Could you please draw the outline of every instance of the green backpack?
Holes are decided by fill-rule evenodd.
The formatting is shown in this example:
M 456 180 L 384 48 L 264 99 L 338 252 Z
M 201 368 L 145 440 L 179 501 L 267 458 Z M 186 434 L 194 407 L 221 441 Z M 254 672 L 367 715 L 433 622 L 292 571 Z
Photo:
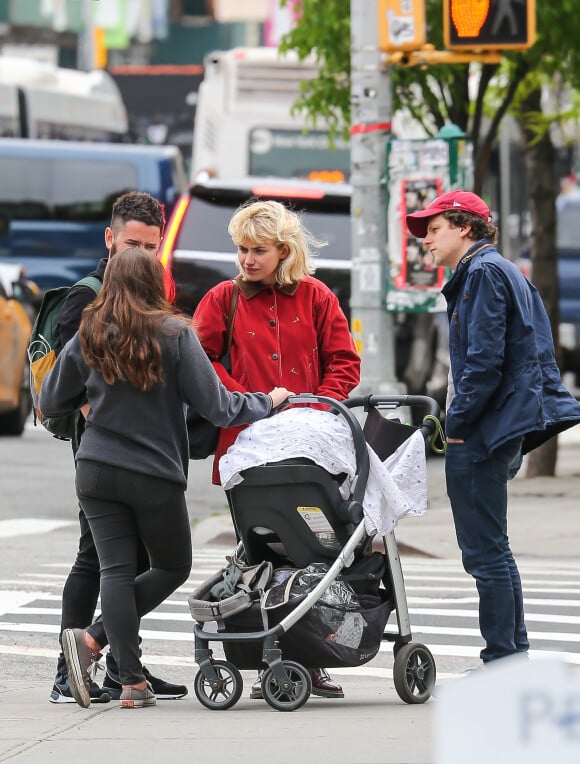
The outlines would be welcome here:
M 98 295 L 102 285 L 100 280 L 94 276 L 87 276 L 71 286 L 56 287 L 47 291 L 44 295 L 34 324 L 28 349 L 28 354 L 30 369 L 30 387 L 33 404 L 35 426 L 38 421 L 56 438 L 66 440 L 75 440 L 78 418 L 82 415 L 78 411 L 62 417 L 50 418 L 43 415 L 39 408 L 38 402 L 43 379 L 53 367 L 62 348 L 58 320 L 62 306 L 71 289 L 80 285 L 89 286 Z

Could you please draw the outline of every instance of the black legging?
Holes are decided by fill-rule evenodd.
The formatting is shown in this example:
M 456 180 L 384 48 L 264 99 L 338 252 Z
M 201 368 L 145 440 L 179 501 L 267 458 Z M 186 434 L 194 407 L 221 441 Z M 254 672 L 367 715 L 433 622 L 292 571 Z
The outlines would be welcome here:
M 62 606 L 60 634 L 66 628 L 83 628 L 89 623 L 93 622 L 91 632 L 99 644 L 108 644 L 101 614 L 93 621 L 100 591 L 100 568 L 98 556 L 88 521 L 81 507 L 79 514 L 80 533 L 78 551 L 73 565 L 67 577 L 62 594 Z M 148 555 L 141 541 L 139 541 L 137 573 L 146 571 L 150 568 Z M 66 675 L 66 663 L 62 651 L 58 657 L 57 674 Z M 117 664 L 111 652 L 106 663 L 118 674 Z
M 100 560 L 101 574 L 101 607 L 105 632 L 118 663 L 121 684 L 138 684 L 144 679 L 139 656 L 138 634 L 140 618 L 158 606 L 187 579 L 191 569 L 192 558 L 190 526 L 183 487 L 177 483 L 93 461 L 78 460 L 76 474 L 77 495 L 90 526 Z M 140 538 L 149 554 L 151 568 L 138 576 L 138 548 Z M 103 648 L 104 632 L 89 626 L 88 630 Z

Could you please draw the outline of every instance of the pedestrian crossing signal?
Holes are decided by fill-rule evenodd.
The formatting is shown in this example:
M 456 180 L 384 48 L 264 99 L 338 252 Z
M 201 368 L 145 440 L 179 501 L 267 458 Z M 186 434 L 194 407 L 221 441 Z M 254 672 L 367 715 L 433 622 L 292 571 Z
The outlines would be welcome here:
M 444 0 L 444 36 L 446 49 L 455 50 L 502 50 L 507 49 L 522 50 L 531 47 L 535 41 L 536 13 L 535 0 Z

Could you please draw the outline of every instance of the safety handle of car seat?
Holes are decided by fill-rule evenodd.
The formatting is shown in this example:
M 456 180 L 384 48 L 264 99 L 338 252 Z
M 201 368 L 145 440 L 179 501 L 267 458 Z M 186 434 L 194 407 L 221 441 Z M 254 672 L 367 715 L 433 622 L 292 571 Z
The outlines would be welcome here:
M 352 433 L 355 451 L 356 474 L 351 484 L 351 500 L 362 503 L 369 475 L 369 458 L 366 441 L 359 421 L 344 403 L 325 396 L 308 393 L 302 393 L 287 399 L 286 405 L 305 404 L 309 405 L 316 404 L 322 404 L 326 405 L 345 419 Z

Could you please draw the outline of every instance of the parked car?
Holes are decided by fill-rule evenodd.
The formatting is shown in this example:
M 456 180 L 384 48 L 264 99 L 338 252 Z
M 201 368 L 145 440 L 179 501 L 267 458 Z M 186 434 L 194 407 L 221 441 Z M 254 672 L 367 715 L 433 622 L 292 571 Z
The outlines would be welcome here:
M 350 200 L 352 188 L 347 184 L 328 184 L 294 180 L 249 177 L 239 181 L 210 179 L 196 182 L 187 194 L 180 199 L 168 224 L 160 255 L 165 266 L 169 268 L 176 283 L 178 308 L 191 315 L 203 295 L 217 283 L 237 275 L 237 253 L 227 231 L 228 223 L 238 206 L 250 198 L 276 199 L 303 214 L 306 227 L 319 239 L 328 243 L 316 258 L 316 276 L 329 286 L 337 296 L 346 315 L 350 318 L 351 266 Z M 395 316 L 395 362 L 397 378 L 404 383 L 410 394 L 430 394 L 443 404 L 446 394 L 448 362 L 442 364 L 442 359 L 448 358 L 440 328 L 446 323 L 438 320 L 437 314 L 417 313 L 400 313 Z
M 27 418 L 31 411 L 31 403 L 27 349 L 32 327 L 31 319 L 24 305 L 16 295 L 18 290 L 9 295 L 4 286 L 5 272 L 4 277 L 0 277 L 0 435 L 19 435 L 23 432 Z M 32 289 L 28 284 L 25 289 Z
M 174 146 L 147 146 L 123 144 L 1 138 L 0 143 L 0 262 L 23 264 L 28 277 L 35 282 L 43 292 L 52 287 L 72 284 L 94 269 L 104 250 L 104 229 L 110 222 L 112 205 L 117 197 L 128 190 L 146 191 L 164 204 L 168 218 L 176 201 L 187 188 L 187 181 L 180 150 Z

